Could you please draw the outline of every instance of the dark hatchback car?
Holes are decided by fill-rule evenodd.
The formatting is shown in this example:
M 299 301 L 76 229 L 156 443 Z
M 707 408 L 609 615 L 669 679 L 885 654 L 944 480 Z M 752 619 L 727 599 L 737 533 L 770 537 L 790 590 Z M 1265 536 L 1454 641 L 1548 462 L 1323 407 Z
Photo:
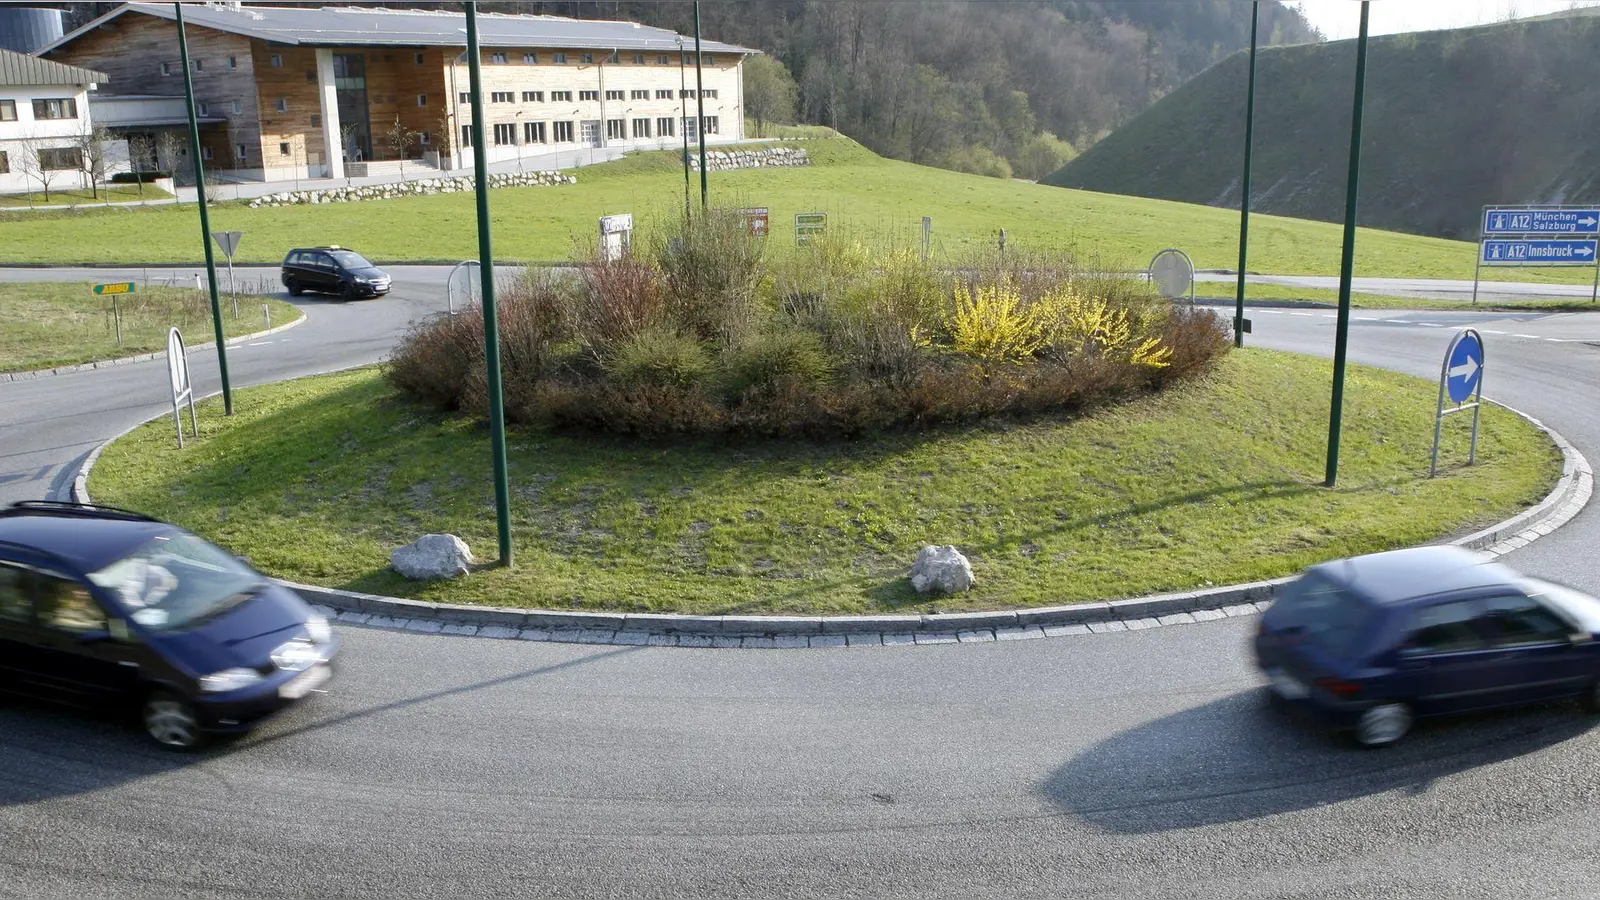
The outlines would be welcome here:
M 186 531 L 145 516 L 111 508 L 47 502 L 23 502 L 0 511 L 0 690 L 87 709 L 137 709 L 145 731 L 160 745 L 185 751 L 201 745 L 209 732 L 240 732 L 317 690 L 329 679 L 337 642 L 327 622 L 295 594 L 275 584 L 232 555 Z
M 1418 718 L 1575 697 L 1600 712 L 1600 601 L 1571 589 L 1518 574 L 1471 551 L 1449 546 L 1417 548 L 1330 562 L 1310 568 L 1263 614 L 1255 641 L 1255 655 L 1276 697 L 1311 711 L 1337 728 L 1350 730 L 1358 744 L 1373 747 L 1391 744 L 1406 735 Z
M 282 265 L 281 278 L 285 287 L 292 296 L 299 296 L 306 291 L 336 294 L 346 300 L 382 296 L 391 288 L 391 277 L 356 252 L 336 246 L 323 247 L 296 249 L 289 252 Z

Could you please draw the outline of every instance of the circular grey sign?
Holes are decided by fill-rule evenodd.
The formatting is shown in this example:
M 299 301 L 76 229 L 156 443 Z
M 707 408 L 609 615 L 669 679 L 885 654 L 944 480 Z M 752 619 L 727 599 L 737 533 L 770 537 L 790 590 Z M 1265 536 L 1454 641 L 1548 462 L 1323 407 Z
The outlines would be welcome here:
M 1191 260 L 1182 250 L 1167 249 L 1158 253 L 1152 260 L 1149 267 L 1150 277 L 1159 292 L 1168 299 L 1190 298 L 1194 281 L 1194 268 Z

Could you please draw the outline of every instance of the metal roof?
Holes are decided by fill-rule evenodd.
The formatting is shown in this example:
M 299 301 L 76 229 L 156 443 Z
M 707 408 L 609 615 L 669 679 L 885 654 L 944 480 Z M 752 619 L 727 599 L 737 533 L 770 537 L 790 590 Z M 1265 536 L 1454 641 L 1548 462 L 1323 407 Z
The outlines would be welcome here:
M 86 69 L 7 50 L 0 49 L 0 86 L 54 85 L 86 85 L 110 81 L 107 75 Z
M 430 46 L 465 47 L 466 41 L 464 13 L 427 10 L 341 7 L 299 8 L 262 6 L 240 7 L 185 5 L 185 23 L 286 45 L 415 47 Z M 680 36 L 672 31 L 624 21 L 578 19 L 541 15 L 478 14 L 480 46 L 487 48 L 536 48 L 665 52 L 678 49 Z M 130 11 L 175 20 L 172 5 L 133 1 L 40 49 L 39 54 L 50 52 L 103 23 Z M 703 51 L 744 55 L 760 51 L 702 39 Z M 693 37 L 682 39 L 685 47 L 693 48 Z

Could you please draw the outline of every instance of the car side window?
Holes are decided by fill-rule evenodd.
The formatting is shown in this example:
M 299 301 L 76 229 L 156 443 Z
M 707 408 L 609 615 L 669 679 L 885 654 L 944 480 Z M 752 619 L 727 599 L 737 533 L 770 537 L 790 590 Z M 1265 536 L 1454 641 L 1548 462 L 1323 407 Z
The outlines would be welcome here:
M 1509 595 L 1490 598 L 1483 602 L 1483 612 L 1480 620 L 1484 632 L 1495 646 L 1500 647 L 1550 644 L 1567 641 L 1569 629 L 1566 624 L 1536 601 L 1525 596 Z
M 1480 649 L 1485 646 L 1483 635 L 1473 626 L 1480 613 L 1480 608 L 1475 601 L 1451 601 L 1423 607 L 1415 611 L 1405 640 L 1401 646 L 1401 651 L 1415 655 L 1424 655 Z
M 332 272 L 338 269 L 332 257 L 324 253 L 318 253 L 313 256 L 314 266 L 320 270 L 327 272 Z
M 25 569 L 15 566 L 0 564 L 0 620 L 26 623 L 31 620 L 31 605 L 28 594 L 29 572 Z
M 294 266 L 304 265 L 305 261 L 305 253 L 297 251 L 290 254 L 287 261 L 287 265 Z
M 78 581 L 38 572 L 35 576 L 35 605 L 38 621 L 51 627 L 76 634 L 81 634 L 107 629 L 107 616 L 94 599 L 88 588 Z

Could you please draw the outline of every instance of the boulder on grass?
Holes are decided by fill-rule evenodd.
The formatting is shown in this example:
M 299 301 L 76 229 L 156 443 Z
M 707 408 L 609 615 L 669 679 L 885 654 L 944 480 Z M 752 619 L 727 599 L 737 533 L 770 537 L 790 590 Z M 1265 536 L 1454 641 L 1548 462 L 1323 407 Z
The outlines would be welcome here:
M 965 592 L 976 582 L 969 562 L 965 556 L 952 546 L 939 547 L 928 545 L 921 550 L 911 571 L 911 584 L 919 594 L 952 594 Z
M 413 580 L 430 580 L 451 579 L 468 573 L 474 559 L 468 546 L 463 540 L 453 534 L 426 534 L 413 543 L 395 549 L 391 555 L 391 566 L 402 575 Z

